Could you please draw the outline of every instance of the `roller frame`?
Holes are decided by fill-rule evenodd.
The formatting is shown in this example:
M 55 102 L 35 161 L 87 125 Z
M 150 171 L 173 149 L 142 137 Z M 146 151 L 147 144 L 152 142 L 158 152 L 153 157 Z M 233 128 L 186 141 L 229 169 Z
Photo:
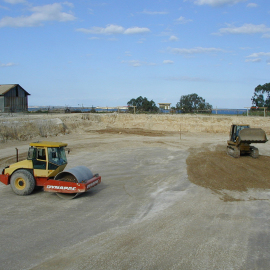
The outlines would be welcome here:
M 69 182 L 58 180 L 51 179 L 46 177 L 35 177 L 36 185 L 37 186 L 45 187 L 44 188 L 44 190 L 49 192 L 68 193 L 80 193 L 85 192 L 95 186 L 101 183 L 101 175 L 100 177 L 97 173 L 95 176 L 90 179 L 86 181 L 79 183 Z M 6 185 L 10 185 L 10 176 L 8 175 L 0 174 L 0 181 Z
M 97 174 L 95 176 L 90 179 L 82 183 L 66 182 L 67 181 L 56 180 L 45 177 L 36 177 L 36 185 L 44 188 L 44 191 L 52 192 L 65 193 L 80 193 L 85 192 L 93 187 L 97 185 L 101 182 L 101 178 L 102 177 Z
M 93 187 L 97 185 L 101 182 L 101 176 L 97 175 L 94 176 L 94 177 L 90 179 L 83 183 L 79 183 L 69 182 L 59 180 L 49 179 L 43 179 L 39 178 L 37 182 L 37 187 L 38 186 L 42 186 L 44 187 L 44 191 L 62 193 L 80 193 L 85 192 Z M 39 182 L 44 182 L 42 183 L 38 183 Z

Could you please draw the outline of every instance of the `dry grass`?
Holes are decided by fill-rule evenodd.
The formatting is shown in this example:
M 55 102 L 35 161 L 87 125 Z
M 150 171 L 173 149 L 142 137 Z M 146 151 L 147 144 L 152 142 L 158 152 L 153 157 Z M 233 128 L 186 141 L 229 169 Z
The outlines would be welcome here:
M 31 139 L 38 136 L 44 137 L 55 136 L 59 134 L 63 134 L 67 133 L 67 127 L 63 124 L 55 124 L 53 120 L 41 121 L 35 121 L 26 120 L 22 121 L 12 121 L 14 122 L 2 121 L 0 123 L 0 142 L 6 142 L 9 140 L 17 140 L 22 141 Z

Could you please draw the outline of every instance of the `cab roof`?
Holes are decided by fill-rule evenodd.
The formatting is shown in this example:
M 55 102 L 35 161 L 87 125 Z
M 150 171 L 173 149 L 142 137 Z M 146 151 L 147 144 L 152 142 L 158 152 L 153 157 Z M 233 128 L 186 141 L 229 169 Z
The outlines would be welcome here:
M 60 142 L 43 141 L 37 141 L 39 142 L 34 142 L 30 143 L 30 146 L 41 147 L 65 147 L 69 144 Z
M 233 124 L 231 125 L 238 126 L 251 126 L 248 124 Z

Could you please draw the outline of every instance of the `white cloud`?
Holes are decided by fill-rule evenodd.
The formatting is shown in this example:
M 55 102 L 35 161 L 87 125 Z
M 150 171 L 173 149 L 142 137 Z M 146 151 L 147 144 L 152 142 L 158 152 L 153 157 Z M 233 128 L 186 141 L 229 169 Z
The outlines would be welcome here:
M 4 0 L 4 2 L 11 4 L 15 4 L 24 3 L 28 2 L 25 0 Z
M 247 58 L 245 62 L 260 62 L 262 61 L 261 57 L 265 57 L 267 58 L 266 60 L 267 64 L 269 63 L 270 59 L 269 60 L 270 54 L 270 52 L 257 52 L 259 53 L 254 53 L 248 56 L 247 55 L 248 60 Z
M 70 6 L 68 7 L 73 8 L 74 6 L 74 4 L 69 2 L 63 2 L 63 5 Z
M 75 20 L 75 17 L 71 14 L 63 12 L 62 11 L 62 5 L 58 3 L 53 3 L 55 4 L 51 4 L 42 6 L 37 6 L 30 9 L 30 11 L 33 13 L 29 16 L 23 16 L 14 18 L 12 17 L 5 17 L 0 20 L 0 27 L 29 27 L 38 26 L 42 25 L 42 22 L 51 21 L 57 21 L 62 22 Z
M 146 66 L 156 66 L 156 63 L 146 62 L 138 60 L 131 60 L 129 61 L 122 61 L 122 63 L 126 63 L 131 66 L 135 67 Z
M 17 64 L 10 62 L 11 63 L 1 64 L 0 65 L 2 67 L 7 67 L 16 66 Z
M 108 25 L 108 26 L 104 28 L 100 27 L 92 27 L 91 29 L 81 28 L 75 30 L 83 33 L 100 34 L 122 34 L 125 30 L 122 26 L 114 25 Z
M 181 16 L 176 20 L 178 23 L 185 24 L 189 22 L 193 22 L 192 21 L 191 19 L 186 19 L 185 17 Z
M 10 9 L 4 6 L 1 6 L 0 4 L 0 9 L 1 9 L 9 10 Z
M 137 67 L 142 66 L 142 62 L 141 62 L 137 60 L 132 60 L 128 62 L 129 64 L 130 65 L 134 67 Z
M 257 53 L 254 53 L 246 57 L 253 58 L 253 57 L 256 58 L 264 56 L 269 57 L 270 57 L 270 52 L 261 52 Z
M 255 8 L 259 6 L 255 3 L 250 3 L 246 6 L 249 8 Z
M 150 32 L 150 29 L 146 28 L 134 27 L 125 29 L 124 27 L 118 25 L 114 25 L 110 24 L 112 25 L 107 25 L 105 28 L 101 27 L 93 27 L 89 29 L 83 28 L 76 29 L 76 31 L 78 31 L 89 34 L 103 34 L 107 35 L 114 34 L 127 34 L 125 35 L 134 34 L 140 34 Z
M 261 58 L 257 58 L 253 59 L 246 59 L 245 62 L 261 62 L 262 61 Z
M 269 33 L 264 34 L 263 33 L 262 38 L 270 38 L 270 31 Z
M 171 37 L 170 35 L 169 41 L 177 41 L 178 39 L 176 36 L 172 35 Z
M 195 47 L 197 48 L 192 48 L 188 49 L 184 48 L 169 48 L 169 51 L 175 54 L 181 54 L 186 55 L 199 54 L 212 53 L 219 52 L 223 52 L 225 51 L 219 48 L 211 48 Z
M 166 11 L 149 11 L 145 10 L 141 13 L 149 15 L 165 15 L 169 13 Z
M 141 44 L 145 42 L 146 39 L 145 38 L 141 38 L 136 42 L 140 44 Z
M 252 48 L 250 47 L 240 47 L 241 50 L 250 50 Z
M 173 64 L 175 62 L 171 60 L 165 60 L 164 59 L 163 64 Z
M 130 28 L 129 28 L 124 31 L 124 34 L 140 34 L 150 32 L 150 29 L 146 28 L 134 27 Z
M 270 28 L 267 27 L 263 24 L 258 25 L 250 24 L 244 24 L 243 26 L 237 27 L 233 25 L 228 25 L 228 27 L 219 29 L 219 34 L 248 34 L 265 33 L 270 32 Z
M 202 82 L 209 81 L 209 80 L 202 78 L 197 77 L 181 76 L 177 76 L 175 77 L 168 77 L 164 78 L 167 80 L 174 81 L 181 81 L 196 82 Z
M 90 9 L 89 7 L 88 12 L 88 13 L 92 15 L 93 13 L 94 15 L 94 13 L 93 9 Z
M 226 4 L 230 5 L 233 5 L 241 2 L 245 2 L 247 0 L 191 0 L 197 5 L 204 5 L 217 6 L 228 5 Z

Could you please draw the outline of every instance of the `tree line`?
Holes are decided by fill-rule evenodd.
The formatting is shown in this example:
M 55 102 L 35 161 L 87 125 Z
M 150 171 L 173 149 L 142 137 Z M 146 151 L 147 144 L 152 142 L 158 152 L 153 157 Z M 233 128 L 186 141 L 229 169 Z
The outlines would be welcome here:
M 179 102 L 176 103 L 176 105 L 171 107 L 171 110 L 183 113 L 193 113 L 197 112 L 206 113 L 211 113 L 213 108 L 212 105 L 205 101 L 205 99 L 199 96 L 195 93 L 192 94 L 185 95 L 181 95 Z M 254 89 L 254 93 L 251 99 L 253 108 L 265 107 L 270 110 L 270 83 L 266 83 L 263 85 L 259 85 Z M 127 102 L 130 111 L 133 112 L 135 107 L 137 112 L 146 112 L 155 113 L 159 111 L 159 109 L 153 100 L 149 100 L 145 97 L 140 96 L 136 98 L 133 98 Z
M 270 83 L 266 83 L 262 85 L 258 85 L 254 90 L 254 94 L 252 98 L 251 99 L 252 103 L 254 107 L 265 107 L 268 109 L 270 109 Z
M 171 110 L 177 111 L 181 111 L 183 113 L 204 112 L 208 112 L 208 113 L 212 111 L 212 107 L 213 106 L 208 103 L 201 97 L 194 93 L 192 94 L 186 95 L 182 95 L 177 103 L 175 107 L 171 107 Z M 136 107 L 136 111 L 139 112 L 148 112 L 155 113 L 159 111 L 159 109 L 153 100 L 149 100 L 145 97 L 139 96 L 137 99 L 133 98 L 129 101 L 127 103 L 131 112 L 134 111 L 133 107 Z

